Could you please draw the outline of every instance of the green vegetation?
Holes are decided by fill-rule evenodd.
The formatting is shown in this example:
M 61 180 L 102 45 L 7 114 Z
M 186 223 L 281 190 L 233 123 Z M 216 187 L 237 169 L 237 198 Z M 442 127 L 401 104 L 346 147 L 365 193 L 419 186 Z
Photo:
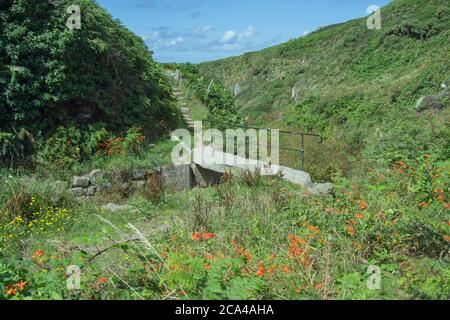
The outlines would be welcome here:
M 278 178 L 266 179 L 249 175 L 234 176 L 226 175 L 220 186 L 177 193 L 166 193 L 156 202 L 150 202 L 147 193 L 136 193 L 125 201 L 134 208 L 114 214 L 98 209 L 103 200 L 79 203 L 55 199 L 55 191 L 47 188 L 34 188 L 38 184 L 17 178 L 1 182 L 16 191 L 26 189 L 31 197 L 21 201 L 20 193 L 1 194 L 10 203 L 2 214 L 0 280 L 0 293 L 4 298 L 109 299 L 411 299 L 449 299 L 448 248 L 448 202 L 449 166 L 432 158 L 424 158 L 419 163 L 403 164 L 389 170 L 374 170 L 363 178 L 350 180 L 336 176 L 335 195 L 326 197 L 310 196 Z M 69 264 L 82 267 L 81 290 L 69 290 L 66 285 L 66 271 Z M 367 284 L 371 276 L 369 266 L 379 267 L 381 274 L 381 290 L 371 289 Z M 13 206 L 20 209 L 15 217 L 11 216 Z M 31 218 L 38 211 L 40 219 Z M 19 182 L 27 181 L 27 188 Z
M 199 74 L 197 67 L 191 64 L 169 64 L 167 67 L 180 70 L 183 75 L 184 86 L 187 87 L 186 94 L 192 99 L 189 101 L 194 102 L 193 108 L 200 116 L 204 116 L 204 108 L 208 111 L 207 119 L 223 123 L 238 124 L 242 122 L 241 118 L 237 115 L 234 103 L 234 99 L 230 91 L 225 88 L 221 83 L 213 78 L 205 77 Z M 204 106 L 202 107 L 195 103 L 199 101 Z
M 320 29 L 306 36 L 262 51 L 199 65 L 200 75 L 220 80 L 228 89 L 239 83 L 243 91 L 236 99 L 236 106 L 240 115 L 249 118 L 251 123 L 322 133 L 328 138 L 318 151 L 313 141 L 307 148 L 307 170 L 317 179 L 328 180 L 334 172 L 341 171 L 349 175 L 353 166 L 348 163 L 349 158 L 369 162 L 368 167 L 381 164 L 389 166 L 397 161 L 414 159 L 426 153 L 432 153 L 442 160 L 449 158 L 448 99 L 444 110 L 429 109 L 417 114 L 415 108 L 416 103 L 422 96 L 440 93 L 442 82 L 450 80 L 450 53 L 448 46 L 450 39 L 450 11 L 447 0 L 397 0 L 382 9 L 382 29 L 369 31 L 364 18 Z M 288 164 L 295 162 L 287 159 Z
M 72 1 L 19 1 L 5 0 L 0 5 L 0 122 L 0 163 L 10 165 L 33 163 L 35 151 L 50 143 L 46 139 L 61 140 L 64 131 L 71 136 L 77 136 L 76 144 L 89 143 L 98 138 L 104 129 L 121 134 L 133 126 L 141 127 L 147 139 L 156 140 L 176 124 L 177 114 L 169 83 L 165 80 L 161 66 L 154 62 L 142 39 L 133 34 L 112 18 L 107 12 L 91 1 L 86 0 Z M 70 15 L 66 11 L 70 5 L 79 5 L 83 16 L 81 30 L 69 30 L 65 24 Z
M 198 120 L 210 117 L 215 120 L 240 123 L 245 116 L 253 124 L 322 132 L 326 139 L 320 147 L 307 140 L 307 169 L 314 179 L 334 182 L 334 192 L 328 195 L 312 195 L 278 177 L 264 178 L 256 174 L 224 175 L 220 185 L 175 193 L 166 189 L 155 174 L 149 177 L 145 188 L 124 190 L 123 185 L 136 169 L 156 170 L 169 162 L 173 145 L 162 136 L 178 121 L 169 81 L 163 75 L 163 67 L 153 62 L 143 43 L 90 1 L 76 1 L 85 13 L 83 30 L 65 30 L 65 1 L 40 2 L 4 1 L 0 5 L 0 90 L 0 108 L 0 152 L 0 299 L 450 299 L 450 234 L 449 108 L 444 94 L 438 108 L 413 108 L 422 95 L 438 95 L 441 83 L 450 79 L 448 43 L 450 39 L 447 1 L 398 0 L 383 9 L 383 29 L 367 31 L 364 18 L 324 28 L 307 36 L 267 50 L 198 66 L 173 64 L 165 67 L 182 70 L 185 80 L 181 88 Z M 101 169 L 105 180 L 111 183 L 109 191 L 84 201 L 76 200 L 64 187 L 73 177 L 95 169 Z M 81 267 L 81 290 L 72 290 L 66 285 L 73 279 L 68 272 L 73 265 Z M 81 122 L 77 116 L 82 105 L 94 109 L 93 115 Z M 238 82 L 244 91 L 235 100 L 228 90 Z M 112 202 L 125 206 L 113 213 L 101 207 Z M 370 270 L 380 271 L 380 288 L 372 287 L 374 276 Z M 282 160 L 290 164 L 299 159 L 285 154 Z M 294 85 L 298 88 L 296 102 L 291 96 Z M 56 37 L 57 48 L 45 46 Z M 74 82 L 80 67 L 81 83 Z M 51 18 L 44 24 L 39 15 Z M 25 58 L 34 53 L 36 60 Z

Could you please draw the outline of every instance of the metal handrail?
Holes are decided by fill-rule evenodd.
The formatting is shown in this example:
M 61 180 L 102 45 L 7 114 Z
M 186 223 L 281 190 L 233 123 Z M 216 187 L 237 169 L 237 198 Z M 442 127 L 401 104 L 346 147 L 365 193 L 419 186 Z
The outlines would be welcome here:
M 323 143 L 323 138 L 321 135 L 312 133 L 299 132 L 280 130 L 276 129 L 264 128 L 251 127 L 243 125 L 236 124 L 216 121 L 209 119 L 205 121 L 210 123 L 211 128 L 213 123 L 228 126 L 232 126 L 241 128 L 246 129 L 265 130 L 270 131 L 277 131 L 280 133 L 289 134 L 293 134 L 301 136 L 301 149 L 297 149 L 282 147 L 280 147 L 280 150 L 287 150 L 291 151 L 300 152 L 301 160 L 301 170 L 304 171 L 305 169 L 305 137 L 309 136 L 314 137 L 320 138 L 319 144 Z M 247 141 L 245 142 L 249 145 Z

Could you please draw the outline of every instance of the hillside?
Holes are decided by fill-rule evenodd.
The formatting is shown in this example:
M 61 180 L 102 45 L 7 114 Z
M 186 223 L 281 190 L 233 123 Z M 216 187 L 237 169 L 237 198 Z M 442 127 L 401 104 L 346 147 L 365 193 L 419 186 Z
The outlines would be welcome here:
M 249 118 L 248 122 L 322 132 L 334 142 L 341 141 L 343 146 L 336 149 L 355 154 L 362 150 L 389 162 L 414 157 L 417 149 L 441 149 L 443 158 L 449 158 L 445 150 L 448 146 L 444 124 L 448 119 L 448 108 L 442 109 L 442 104 L 448 106 L 448 100 L 439 102 L 441 107 L 425 106 L 425 112 L 417 113 L 414 107 L 421 96 L 438 94 L 442 91 L 441 84 L 450 79 L 450 51 L 448 45 L 450 41 L 450 9 L 446 0 L 397 0 L 382 9 L 382 30 L 369 30 L 366 25 L 367 17 L 323 28 L 308 35 L 262 51 L 198 65 L 200 73 L 205 77 L 218 80 L 231 90 L 238 84 L 242 89 L 242 93 L 236 97 L 236 106 L 242 116 Z

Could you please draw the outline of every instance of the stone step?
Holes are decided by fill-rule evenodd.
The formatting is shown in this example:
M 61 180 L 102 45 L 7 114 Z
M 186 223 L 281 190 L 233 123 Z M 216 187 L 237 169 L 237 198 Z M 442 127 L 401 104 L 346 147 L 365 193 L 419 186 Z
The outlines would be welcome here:
M 190 109 L 189 108 L 181 107 L 180 109 L 183 114 L 185 114 L 190 113 Z

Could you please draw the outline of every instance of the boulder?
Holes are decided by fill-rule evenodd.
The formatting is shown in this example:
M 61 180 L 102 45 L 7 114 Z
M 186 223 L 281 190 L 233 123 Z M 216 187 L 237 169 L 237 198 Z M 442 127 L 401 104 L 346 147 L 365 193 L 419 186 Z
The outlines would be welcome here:
M 435 96 L 425 96 L 419 99 L 416 104 L 415 109 L 419 112 L 430 109 L 435 110 L 439 110 L 443 108 L 444 108 L 444 106 L 443 97 L 442 97 L 438 95 L 433 95 Z
M 121 184 L 120 187 L 120 191 L 125 192 L 127 192 L 129 190 L 130 186 L 130 184 L 126 182 L 125 182 Z
M 90 182 L 90 178 L 87 176 L 74 176 L 73 179 L 72 187 L 75 188 L 86 188 L 89 186 Z
M 69 194 L 70 194 L 74 197 L 78 198 L 84 196 L 85 194 L 85 189 L 84 189 L 80 187 L 75 187 L 77 188 L 72 188 L 68 190 Z
M 163 167 L 161 171 L 161 175 L 163 179 L 164 187 L 175 192 L 180 191 L 189 190 L 193 188 L 193 182 L 194 180 L 190 165 L 183 165 L 179 166 L 169 166 Z
M 96 193 L 97 188 L 95 186 L 91 186 L 87 188 L 86 192 L 86 196 L 94 196 Z
M 296 170 L 286 167 L 281 167 L 282 175 L 284 179 L 290 182 L 301 186 L 305 188 L 310 189 L 314 187 L 311 177 L 308 173 L 301 171 Z
M 333 184 L 331 183 L 325 183 L 321 184 L 314 184 L 314 186 L 308 190 L 310 193 L 320 195 L 329 195 L 333 193 Z
M 98 169 L 94 170 L 93 170 L 88 174 L 91 183 L 95 185 L 97 185 L 103 177 L 102 171 Z
M 111 183 L 107 183 L 107 184 L 97 186 L 97 193 L 103 193 L 103 192 L 108 190 L 112 188 L 112 187 Z
M 146 178 L 146 170 L 142 169 L 134 169 L 132 173 L 133 180 L 141 180 Z
M 137 190 L 143 190 L 145 187 L 147 183 L 146 181 L 135 181 L 134 184 L 134 188 Z
M 235 84 L 233 92 L 235 97 L 241 94 L 242 92 L 242 90 L 239 84 Z

